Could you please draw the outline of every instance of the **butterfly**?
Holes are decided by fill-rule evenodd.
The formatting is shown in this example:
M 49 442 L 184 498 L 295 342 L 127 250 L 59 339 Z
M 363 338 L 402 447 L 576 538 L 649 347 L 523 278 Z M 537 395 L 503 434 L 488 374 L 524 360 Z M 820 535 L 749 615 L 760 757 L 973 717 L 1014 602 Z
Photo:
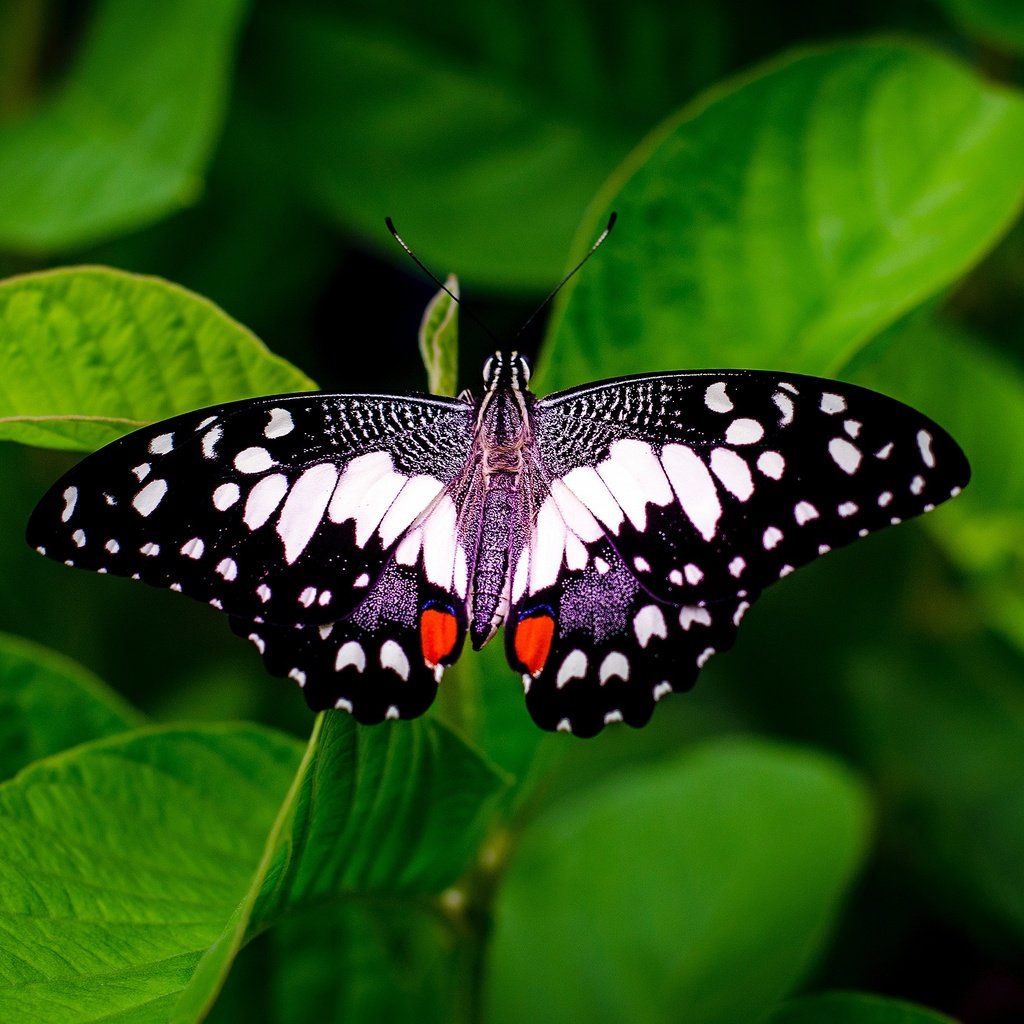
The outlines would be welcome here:
M 419 716 L 430 706 L 446 668 L 457 660 L 467 639 L 479 649 L 503 626 L 506 658 L 523 679 L 529 713 L 541 728 L 590 737 L 612 722 L 643 726 L 662 696 L 691 688 L 708 658 L 731 647 L 744 614 L 766 586 L 832 549 L 925 512 L 960 492 L 971 476 L 968 461 L 951 436 L 924 415 L 892 399 L 851 384 L 772 371 L 708 370 L 639 375 L 595 382 L 537 399 L 528 389 L 529 363 L 519 353 L 496 353 L 484 363 L 482 397 L 311 393 L 247 399 L 177 416 L 129 434 L 84 459 L 49 490 L 31 516 L 26 538 L 39 552 L 66 564 L 127 576 L 184 593 L 227 613 L 233 630 L 256 646 L 270 673 L 295 679 L 312 709 L 342 709 L 364 724 Z

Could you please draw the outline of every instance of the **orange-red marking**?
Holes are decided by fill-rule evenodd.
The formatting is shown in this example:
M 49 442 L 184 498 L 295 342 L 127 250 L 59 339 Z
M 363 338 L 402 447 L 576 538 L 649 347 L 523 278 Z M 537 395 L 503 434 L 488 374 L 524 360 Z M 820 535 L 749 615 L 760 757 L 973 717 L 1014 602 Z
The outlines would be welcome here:
M 548 614 L 538 614 L 521 620 L 517 627 L 514 639 L 514 648 L 516 656 L 532 675 L 536 676 L 542 671 L 550 652 L 554 632 L 555 620 Z
M 420 622 L 420 632 L 421 648 L 426 664 L 431 667 L 438 665 L 445 658 L 450 656 L 456 644 L 458 635 L 458 625 L 455 616 L 448 612 L 433 608 L 427 608 L 422 612 Z

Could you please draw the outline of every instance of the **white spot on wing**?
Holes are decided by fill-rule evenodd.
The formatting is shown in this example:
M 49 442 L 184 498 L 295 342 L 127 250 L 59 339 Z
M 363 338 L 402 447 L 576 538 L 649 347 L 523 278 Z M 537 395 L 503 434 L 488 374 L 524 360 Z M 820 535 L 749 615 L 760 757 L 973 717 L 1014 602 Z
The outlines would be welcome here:
M 574 678 L 584 678 L 587 669 L 588 661 L 586 654 L 582 650 L 574 649 L 564 659 L 559 669 L 556 680 L 556 687 L 561 688 Z
M 239 487 L 233 481 L 219 485 L 214 491 L 212 497 L 214 506 L 220 511 L 224 511 L 236 503 L 240 495 Z
M 603 686 L 610 678 L 617 677 L 628 682 L 630 669 L 629 662 L 625 655 L 619 652 L 611 652 L 603 659 L 599 671 L 599 681 Z
M 810 521 L 819 517 L 819 513 L 814 505 L 806 501 L 799 501 L 794 508 L 794 517 L 798 525 L 803 525 Z
M 151 439 L 148 446 L 149 452 L 155 455 L 162 455 L 167 454 L 173 450 L 173 433 L 166 433 L 157 436 Z
M 780 421 L 781 426 L 786 426 L 792 422 L 794 415 L 794 405 L 791 399 L 786 395 L 780 392 L 773 393 L 772 399 L 780 411 L 781 414 Z
M 680 611 L 679 619 L 680 625 L 685 631 L 689 631 L 690 627 L 695 624 L 710 627 L 712 623 L 710 613 L 706 607 L 694 606 L 683 606 Z
M 673 500 L 672 490 L 657 457 L 649 444 L 634 439 L 619 439 L 611 445 L 609 457 L 597 466 L 597 472 L 618 504 L 638 531 L 646 528 L 646 507 L 649 502 L 664 507 Z
M 625 514 L 600 475 L 593 467 L 583 466 L 572 470 L 562 478 L 563 485 L 599 520 L 614 533 L 618 533 L 624 519 Z
M 360 588 L 366 587 L 369 583 L 369 575 L 364 572 L 354 580 L 353 587 Z
M 362 645 L 354 640 L 350 640 L 338 647 L 338 655 L 334 660 L 334 671 L 338 672 L 351 666 L 357 672 L 362 672 L 367 666 L 367 654 Z
M 107 551 L 112 554 L 116 554 L 119 552 L 120 548 L 119 542 L 115 539 L 111 538 L 106 542 L 104 546 Z
M 662 681 L 653 688 L 652 693 L 653 698 L 657 703 L 665 696 L 672 692 L 671 684 L 666 681 Z
M 889 442 L 876 452 L 875 453 L 875 457 L 882 460 L 887 460 L 893 450 L 894 446 L 892 442 Z
M 148 476 L 151 470 L 151 465 L 148 463 L 143 463 L 133 468 L 132 472 L 140 482 Z
M 771 479 L 777 480 L 781 479 L 785 469 L 785 460 L 781 453 L 774 451 L 762 451 L 757 458 L 757 467 L 760 472 Z
M 922 459 L 926 466 L 930 468 L 934 467 L 936 463 L 932 448 L 932 435 L 927 431 L 922 429 L 917 432 L 917 442 Z
M 704 573 L 695 563 L 689 563 L 684 567 L 685 577 L 688 583 L 692 585 L 697 585 L 704 579 Z
M 822 395 L 820 406 L 821 411 L 829 415 L 833 415 L 845 411 L 847 407 L 847 403 L 843 397 L 837 394 L 826 392 Z
M 255 446 L 244 449 L 235 456 L 234 463 L 235 468 L 240 472 L 248 474 L 261 473 L 265 472 L 275 465 L 275 461 L 267 449 Z
M 220 425 L 216 425 L 204 434 L 201 444 L 204 457 L 208 459 L 212 459 L 216 457 L 216 446 L 223 434 L 223 430 Z
M 923 477 L 919 475 L 915 475 L 911 481 L 910 486 L 911 492 L 915 495 L 919 495 L 923 490 L 925 486 L 925 481 Z
M 728 444 L 739 445 L 753 444 L 759 442 L 764 437 L 764 428 L 758 421 L 750 418 L 738 418 L 730 423 L 725 432 L 725 439 Z
M 663 449 L 661 457 L 666 473 L 681 506 L 695 528 L 708 542 L 715 537 L 717 526 L 722 510 L 713 478 L 708 468 L 692 449 L 680 444 L 669 444 Z
M 650 604 L 646 606 L 639 611 L 634 618 L 633 625 L 634 632 L 641 647 L 646 647 L 653 635 L 664 639 L 667 635 L 667 628 L 663 613 L 657 605 Z
M 765 550 L 772 550 L 784 538 L 781 530 L 774 526 L 770 526 L 763 532 L 763 546 Z
M 72 535 L 72 539 L 76 546 L 80 548 L 84 546 L 86 542 L 86 535 L 83 529 L 77 529 Z
M 282 542 L 286 561 L 291 564 L 299 557 L 309 543 L 321 522 L 338 478 L 337 468 L 332 463 L 320 463 L 305 470 L 291 488 L 283 506 L 276 525 L 276 530 Z
M 275 408 L 270 410 L 270 421 L 264 429 L 264 436 L 270 439 L 285 436 L 293 430 L 294 424 L 291 414 L 283 408 Z
M 651 567 L 647 560 L 641 556 L 636 556 L 633 560 L 635 569 L 639 572 L 651 572 Z
M 697 668 L 703 668 L 710 659 L 715 653 L 715 649 L 712 647 L 708 647 L 703 650 L 696 660 Z
M 438 503 L 425 521 L 423 535 L 423 560 L 425 572 L 430 582 L 444 590 L 451 590 L 455 559 L 457 511 L 451 497 L 446 494 L 441 496 Z
M 428 475 L 418 475 L 407 479 L 396 473 L 394 477 L 401 481 L 403 485 L 379 521 L 377 528 L 383 546 L 388 547 L 426 509 L 443 488 L 442 482 Z M 374 513 L 364 513 L 363 529 L 372 520 Z
M 261 583 L 256 589 L 256 595 L 260 598 L 261 602 L 266 603 L 270 598 L 272 593 L 270 588 L 265 583 Z
M 300 593 L 297 600 L 305 607 L 310 607 L 314 602 L 318 593 L 315 588 L 311 586 L 306 586 Z
M 859 467 L 862 459 L 862 455 L 859 449 L 844 437 L 836 437 L 829 441 L 828 449 L 833 460 L 840 469 L 851 475 L 855 473 Z
M 236 562 L 230 558 L 224 558 L 216 567 L 216 572 L 226 580 L 230 581 L 236 579 L 238 570 Z
M 205 545 L 202 539 L 198 537 L 194 537 L 184 543 L 180 549 L 180 555 L 187 557 L 197 561 L 203 554 Z
M 380 652 L 380 664 L 383 669 L 389 669 L 393 671 L 404 681 L 408 680 L 410 672 L 410 664 L 404 650 L 396 641 L 389 639 L 382 646 Z
M 730 562 L 728 567 L 730 574 L 734 577 L 738 578 L 746 568 L 746 561 L 740 556 L 735 556 Z
M 250 530 L 254 530 L 264 525 L 278 507 L 288 490 L 288 479 L 284 474 L 278 473 L 265 476 L 255 484 L 247 496 L 243 520 Z
M 844 518 L 847 518 L 855 514 L 858 510 L 858 506 L 853 501 L 848 501 L 840 504 L 837 509 L 839 515 Z
M 734 407 L 733 403 L 726 392 L 726 382 L 720 381 L 710 385 L 706 390 L 704 400 L 707 408 L 713 412 L 724 413 L 732 411 Z
M 754 491 L 754 485 L 750 469 L 746 461 L 734 451 L 724 448 L 716 448 L 711 451 L 710 462 L 711 470 L 727 490 L 741 501 L 749 500 Z
M 162 479 L 156 479 L 151 481 L 135 494 L 131 503 L 138 513 L 144 517 L 150 515 L 160 503 L 168 490 L 167 480 Z

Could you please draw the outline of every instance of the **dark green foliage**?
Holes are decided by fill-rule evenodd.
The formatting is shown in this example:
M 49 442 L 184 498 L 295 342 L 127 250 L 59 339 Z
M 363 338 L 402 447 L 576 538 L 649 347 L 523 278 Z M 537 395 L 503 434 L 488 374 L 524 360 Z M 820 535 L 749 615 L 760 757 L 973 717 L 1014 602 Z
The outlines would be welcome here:
M 184 0 L 155 4 L 14 0 L 0 8 L 0 262 L 12 276 L 0 285 L 0 1013 L 3 1024 L 369 1021 L 634 1021 L 697 1024 L 983 1024 L 1024 1018 L 1024 897 L 1024 236 L 1018 222 L 1024 191 L 1024 8 L 1011 0 L 923 0 L 830 7 L 697 2 L 450 3 Z M 143 423 L 217 401 L 314 387 L 387 391 L 426 386 L 415 331 L 431 293 L 383 229 L 385 214 L 441 277 L 451 270 L 496 321 L 522 322 L 617 209 L 615 234 L 556 300 L 538 362 L 538 391 L 659 367 L 747 366 L 843 376 L 905 400 L 940 421 L 964 445 L 976 473 L 966 493 L 928 518 L 836 554 L 782 582 L 750 614 L 733 653 L 713 660 L 694 693 L 664 702 L 646 730 L 612 729 L 589 743 L 537 731 L 497 642 L 447 674 L 437 706 L 425 720 L 362 729 L 340 714 L 310 720 L 294 687 L 272 680 L 211 610 L 119 580 L 82 575 L 36 557 L 21 540 L 28 510 L 70 457 Z M 467 345 L 456 385 L 455 309 L 440 296 L 421 331 L 431 388 L 478 385 L 480 343 Z

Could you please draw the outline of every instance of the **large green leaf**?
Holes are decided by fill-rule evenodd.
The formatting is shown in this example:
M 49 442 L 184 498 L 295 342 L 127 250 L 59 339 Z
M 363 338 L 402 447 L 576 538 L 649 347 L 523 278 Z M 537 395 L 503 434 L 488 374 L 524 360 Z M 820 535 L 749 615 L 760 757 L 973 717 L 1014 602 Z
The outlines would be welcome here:
M 766 1024 L 850 1024 L 955 1024 L 952 1019 L 925 1008 L 900 1001 L 856 993 L 829 993 L 801 998 L 788 1003 L 771 1015 Z
M 504 779 L 448 729 L 429 719 L 365 729 L 341 713 L 329 713 L 318 718 L 303 763 L 281 812 L 250 890 L 222 939 L 209 950 L 175 1010 L 174 1022 L 193 1021 L 213 1001 L 242 942 L 290 912 L 336 897 L 362 900 L 377 895 L 423 907 L 425 896 L 435 896 L 467 868 L 492 820 L 495 800 L 504 788 Z
M 237 29 L 246 6 L 244 0 L 181 0 L 149 6 L 143 18 L 134 0 L 102 0 L 72 69 L 57 91 L 19 118 L 0 126 L 0 246 L 34 252 L 59 250 L 87 243 L 142 225 L 192 201 L 201 187 L 202 174 L 221 122 Z
M 294 741 L 256 727 L 223 726 L 200 729 L 145 730 L 82 746 L 34 765 L 0 788 L 0 1015 L 4 1021 L 44 1021 L 53 1024 L 113 1021 L 147 1024 L 165 1021 L 208 946 L 218 939 L 249 882 L 300 753 Z
M 45 648 L 6 634 L 0 634 L 0 779 L 7 779 L 32 762 L 82 743 L 124 731 L 141 723 L 142 717 L 79 665 Z
M 252 61 L 267 117 L 267 147 L 278 147 L 311 200 L 342 225 L 358 231 L 381 250 L 395 252 L 380 224 L 390 213 L 418 253 L 440 273 L 456 271 L 462 279 L 503 289 L 550 288 L 562 272 L 566 250 L 589 196 L 648 127 L 715 74 L 722 60 L 722 11 L 710 0 L 681 5 L 661 0 L 641 0 L 626 7 L 610 1 L 571 0 L 555 5 L 533 0 L 500 8 L 457 0 L 445 8 L 445 17 L 409 0 L 386 5 L 362 0 L 326 11 L 297 10 L 294 4 L 254 18 Z
M 528 829 L 512 861 L 497 900 L 488 1005 L 490 1021 L 685 1021 L 689 1024 L 726 1024 L 757 1019 L 790 989 L 820 951 L 839 902 L 865 850 L 869 816 L 865 794 L 844 769 L 822 756 L 742 740 L 708 745 L 562 802 Z
M 253 335 L 210 302 L 164 281 L 102 268 L 79 268 L 26 275 L 0 283 L 0 438 L 49 447 L 91 450 L 142 424 L 206 405 L 262 394 L 305 390 L 314 386 L 307 377 L 284 360 L 271 354 Z
M 799 53 L 749 75 L 738 84 L 712 93 L 658 130 L 626 160 L 596 200 L 577 246 L 589 244 L 612 206 L 620 212 L 617 231 L 560 298 L 543 363 L 545 383 L 553 388 L 599 376 L 672 367 L 749 366 L 828 374 L 843 366 L 868 338 L 961 273 L 982 255 L 1017 214 L 1024 191 L 1024 99 L 976 79 L 960 65 L 923 48 L 891 43 L 860 43 Z

